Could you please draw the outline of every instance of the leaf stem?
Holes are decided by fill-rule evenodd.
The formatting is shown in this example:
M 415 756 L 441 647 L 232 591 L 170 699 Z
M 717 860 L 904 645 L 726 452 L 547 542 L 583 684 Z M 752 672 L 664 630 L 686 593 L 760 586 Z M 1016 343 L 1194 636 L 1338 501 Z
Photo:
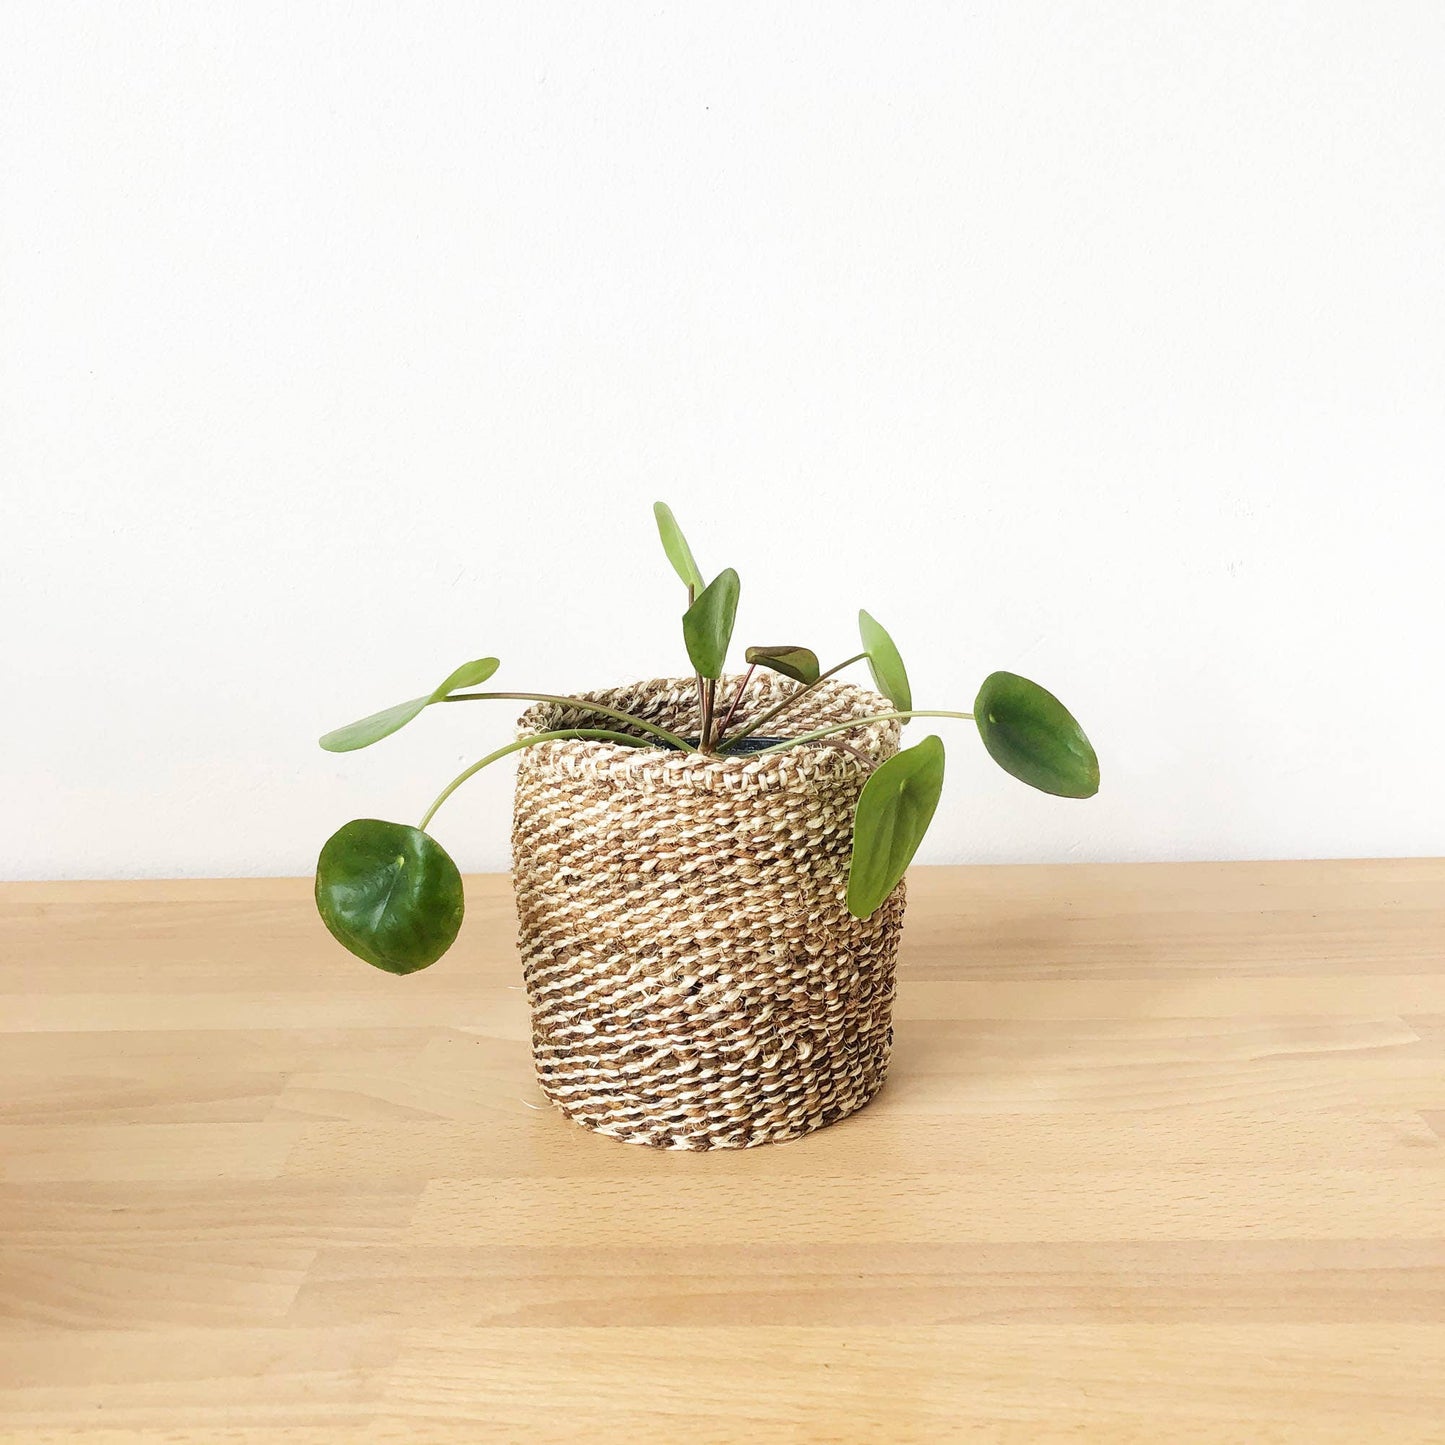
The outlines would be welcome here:
M 817 740 L 834 733 L 882 721 L 893 720 L 903 720 L 915 717 L 942 717 L 974 721 L 974 714 L 966 712 L 927 710 L 909 710 L 882 714 L 870 717 L 856 719 L 822 728 L 794 738 L 758 750 L 752 756 L 761 756 L 780 752 L 799 745 Z
M 844 660 L 820 675 L 816 681 L 802 686 L 756 718 L 753 722 L 736 734 L 729 740 L 733 745 L 756 732 L 762 725 L 776 717 L 807 693 L 838 672 L 855 663 L 864 660 L 868 654 L 863 652 Z
M 513 752 L 540 743 L 555 740 L 576 738 L 617 742 L 632 746 L 649 746 L 645 741 L 630 735 L 603 729 L 565 729 L 542 732 L 517 739 L 487 755 L 466 769 L 449 783 L 433 802 L 420 821 L 419 828 L 424 831 L 440 807 L 458 787 L 488 765 Z
M 703 684 L 704 694 L 703 716 L 701 721 L 699 743 L 699 750 L 704 753 L 711 753 L 713 749 L 713 739 L 716 710 L 717 680 L 713 679 L 706 679 Z
M 726 731 L 741 701 L 756 668 L 756 664 L 750 664 L 742 679 L 722 722 L 719 726 L 717 736 L 720 745 L 726 735 Z
M 450 702 L 474 700 L 521 700 L 547 702 L 560 705 L 626 722 L 666 741 L 679 750 L 690 752 L 697 750 L 680 736 L 642 718 L 587 700 L 566 696 L 512 692 L 459 692 L 448 696 L 441 701 Z

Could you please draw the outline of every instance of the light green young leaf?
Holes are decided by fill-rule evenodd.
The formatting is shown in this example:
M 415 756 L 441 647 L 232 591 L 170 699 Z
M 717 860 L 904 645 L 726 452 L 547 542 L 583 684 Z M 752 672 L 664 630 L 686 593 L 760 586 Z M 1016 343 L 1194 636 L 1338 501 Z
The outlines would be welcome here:
M 906 670 L 898 650 L 887 631 L 866 611 L 860 609 L 859 618 L 860 636 L 877 689 L 900 711 L 907 711 L 912 709 L 911 690 Z
M 689 589 L 692 598 L 696 598 L 705 588 L 702 576 L 688 543 L 669 506 L 662 502 L 655 502 L 654 513 L 664 550 L 677 575 Z
M 891 894 L 909 866 L 929 826 L 940 797 L 944 779 L 945 755 L 941 739 L 932 735 L 884 762 L 871 774 L 862 791 L 855 811 L 853 849 L 845 903 L 852 915 L 861 919 L 870 916 Z
M 736 571 L 730 568 L 722 572 L 702 592 L 683 617 L 683 632 L 689 656 L 697 673 L 704 678 L 717 680 L 722 674 L 733 629 L 740 590 L 740 581 Z
M 367 747 L 405 726 L 430 704 L 442 700 L 452 692 L 478 685 L 491 677 L 501 664 L 497 658 L 485 658 L 462 664 L 430 694 L 400 703 L 328 733 L 320 739 L 320 747 L 331 752 L 347 752 Z

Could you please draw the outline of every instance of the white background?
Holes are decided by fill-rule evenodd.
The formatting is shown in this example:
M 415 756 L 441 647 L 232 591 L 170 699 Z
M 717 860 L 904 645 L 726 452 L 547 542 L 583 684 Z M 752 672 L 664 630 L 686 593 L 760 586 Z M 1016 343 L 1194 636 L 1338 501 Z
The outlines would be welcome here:
M 1445 852 L 1441 570 L 1445 474 L 1445 5 L 1426 3 L 762 4 L 68 4 L 10 0 L 0 21 L 0 298 L 2 877 L 309 872 L 322 839 L 351 815 L 415 819 L 443 781 L 511 733 L 511 704 L 440 708 L 373 751 L 332 758 L 313 743 L 323 729 L 429 688 L 464 658 L 500 654 L 499 687 L 558 691 L 683 670 L 678 590 L 655 543 L 649 503 L 670 499 L 709 574 L 731 564 L 744 576 L 739 641 L 797 641 L 843 657 L 861 603 L 899 639 L 922 706 L 964 707 L 996 666 L 1034 675 L 1069 702 L 1099 747 L 1105 786 L 1091 804 L 1044 799 L 996 772 L 965 724 L 945 724 L 950 779 L 924 861 L 1414 854 Z M 505 867 L 509 778 L 505 764 L 447 805 L 436 830 L 465 868 Z

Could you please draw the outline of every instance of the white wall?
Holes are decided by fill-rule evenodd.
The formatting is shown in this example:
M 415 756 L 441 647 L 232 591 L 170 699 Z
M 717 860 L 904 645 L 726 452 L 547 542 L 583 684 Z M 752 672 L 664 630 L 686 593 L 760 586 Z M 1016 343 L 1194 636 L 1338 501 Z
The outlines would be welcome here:
M 709 572 L 733 564 L 745 579 L 740 640 L 796 640 L 844 656 L 862 603 L 900 639 L 922 705 L 964 706 L 993 667 L 1030 673 L 1069 701 L 1099 746 L 1105 789 L 1091 805 L 1040 798 L 997 773 L 961 723 L 928 861 L 1405 854 L 1445 852 L 1441 570 L 1445 461 L 1445 5 L 1423 3 L 765 4 L 69 4 L 11 0 L 0 20 L 3 551 L 2 877 L 307 872 L 323 837 L 353 814 L 412 819 L 456 769 L 510 733 L 510 705 L 443 708 L 374 751 L 336 758 L 315 749 L 319 731 L 429 687 L 460 660 L 495 651 L 515 688 L 564 689 L 683 670 L 677 590 L 656 547 L 648 504 L 671 499 Z M 449 805 L 436 830 L 466 868 L 505 865 L 508 779 L 501 768 Z

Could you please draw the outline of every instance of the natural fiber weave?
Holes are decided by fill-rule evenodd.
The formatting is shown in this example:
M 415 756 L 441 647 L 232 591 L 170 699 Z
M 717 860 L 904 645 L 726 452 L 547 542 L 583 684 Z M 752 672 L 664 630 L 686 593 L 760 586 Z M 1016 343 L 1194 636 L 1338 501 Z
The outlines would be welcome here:
M 514 872 L 524 976 L 532 1011 L 534 1057 L 541 1089 L 560 1111 L 590 1129 L 627 1141 L 674 1149 L 738 1148 L 793 1138 L 842 1118 L 865 1104 L 883 1083 L 889 1057 L 895 957 L 904 906 L 903 885 L 867 920 L 853 919 L 844 905 L 854 806 L 869 769 L 898 751 L 899 724 L 889 720 L 833 735 L 865 756 L 817 743 L 776 755 L 724 758 L 576 739 L 539 744 L 520 752 L 513 834 Z M 687 677 L 584 695 L 692 737 L 699 726 L 695 682 Z M 883 697 L 830 680 L 763 730 L 782 737 L 891 710 Z M 627 728 L 581 711 L 541 703 L 522 716 L 522 733 L 585 725 Z M 739 716 L 745 719 L 798 688 L 771 672 L 754 678 Z M 718 696 L 730 699 L 737 678 L 722 681 Z

